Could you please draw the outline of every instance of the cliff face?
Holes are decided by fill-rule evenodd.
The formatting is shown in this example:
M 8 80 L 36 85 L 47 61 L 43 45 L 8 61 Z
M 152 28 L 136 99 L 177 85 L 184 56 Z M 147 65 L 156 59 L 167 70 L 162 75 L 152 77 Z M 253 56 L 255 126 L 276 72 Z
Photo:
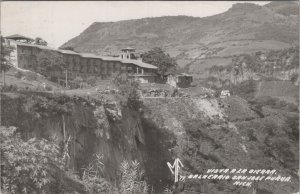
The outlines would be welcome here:
M 216 84 L 221 86 L 224 84 L 232 83 L 233 84 L 238 84 L 245 81 L 253 79 L 254 80 L 264 80 L 269 79 L 286 81 L 290 81 L 296 85 L 300 84 L 299 83 L 299 77 L 298 73 L 299 65 L 299 47 L 294 47 L 296 48 L 292 48 L 275 51 L 267 52 L 258 52 L 254 54 L 250 55 L 241 55 L 233 58 L 231 64 L 227 66 L 214 66 L 208 69 L 208 75 L 216 78 Z
M 123 160 L 137 160 L 141 161 L 142 154 L 138 145 L 145 143 L 143 131 L 138 113 L 125 109 L 121 110 L 116 104 L 108 104 L 104 105 L 100 103 L 96 104 L 80 98 L 73 98 L 61 95 L 57 96 L 36 93 L 28 94 L 13 93 L 2 96 L 2 104 L 3 124 L 7 126 L 16 126 L 24 139 L 28 139 L 33 137 L 50 139 L 54 139 L 60 145 L 70 140 L 69 147 L 69 152 L 70 158 L 68 162 L 70 168 L 82 175 L 83 170 L 91 161 L 95 159 L 95 153 L 103 156 L 104 171 L 103 176 L 114 185 L 118 185 L 119 167 Z
M 164 180 L 165 184 L 172 180 L 173 176 L 166 165 L 166 161 L 172 163 L 178 157 L 184 164 L 183 170 L 179 173 L 183 175 L 198 174 L 204 174 L 207 169 L 220 169 L 224 168 L 235 169 L 243 168 L 250 169 L 264 169 L 269 168 L 274 169 L 283 174 L 290 174 L 293 178 L 292 182 L 284 186 L 284 184 L 272 182 L 259 182 L 257 189 L 257 193 L 291 193 L 297 191 L 297 165 L 298 155 L 297 151 L 298 142 L 292 136 L 297 134 L 297 112 L 285 111 L 279 113 L 277 110 L 264 105 L 261 111 L 256 109 L 245 100 L 237 96 L 233 96 L 222 100 L 214 99 L 170 99 L 166 100 L 158 99 L 149 99 L 145 102 L 146 108 L 144 115 L 145 119 L 151 122 L 154 127 L 150 130 L 158 134 L 162 134 L 159 139 L 163 145 L 161 150 L 152 155 L 149 163 L 158 164 L 151 168 L 156 172 L 156 185 L 160 180 Z M 251 188 L 239 187 L 233 186 L 231 182 L 190 180 L 185 183 L 185 192 L 190 193 L 193 191 L 215 193 L 252 193 Z M 170 155 L 169 159 L 165 153 L 161 158 L 162 150 Z M 154 147 L 158 146 L 153 144 Z
M 296 192 L 298 187 L 297 179 L 298 157 L 298 132 L 297 127 L 298 109 L 291 109 L 276 108 L 264 105 L 257 108 L 240 97 L 234 96 L 222 100 L 213 98 L 199 99 L 200 98 L 143 99 L 143 109 L 138 112 L 114 103 L 102 103 L 96 100 L 86 100 L 81 98 L 47 94 L 31 93 L 2 94 L 3 125 L 17 126 L 24 139 L 32 137 L 54 138 L 59 145 L 70 138 L 71 142 L 69 148 L 70 158 L 69 163 L 70 167 L 79 172 L 92 160 L 95 154 L 102 154 L 104 167 L 103 177 L 114 185 L 118 185 L 118 171 L 121 161 L 138 159 L 145 171 L 145 178 L 156 193 L 162 192 L 165 188 L 171 186 L 174 178 L 167 166 L 167 162 L 173 163 L 175 158 L 180 158 L 184 165 L 182 173 L 189 175 L 189 173 L 198 174 L 204 173 L 209 168 L 219 168 L 276 169 L 280 174 L 293 177 L 291 183 L 260 182 L 258 186 L 258 193 L 271 193 L 278 194 Z M 248 188 L 232 186 L 232 182 L 216 182 L 207 180 L 202 183 L 190 181 L 185 182 L 185 192 L 200 191 L 219 194 L 231 192 L 238 193 L 251 193 Z

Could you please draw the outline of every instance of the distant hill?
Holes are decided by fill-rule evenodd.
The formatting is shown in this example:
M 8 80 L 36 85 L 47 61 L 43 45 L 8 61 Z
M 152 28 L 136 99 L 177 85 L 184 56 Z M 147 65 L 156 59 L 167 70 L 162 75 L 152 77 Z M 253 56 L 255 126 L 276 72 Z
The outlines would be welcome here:
M 157 46 L 163 47 L 171 56 L 176 57 L 178 64 L 182 67 L 188 66 L 187 71 L 197 74 L 201 73 L 203 69 L 213 65 L 223 65 L 228 63 L 233 55 L 248 54 L 258 51 L 264 51 L 288 48 L 298 43 L 298 27 L 299 29 L 298 14 L 299 4 L 296 2 L 272 2 L 263 6 L 250 3 L 239 3 L 235 4 L 226 12 L 212 16 L 202 18 L 183 16 L 170 16 L 151 18 L 147 18 L 114 22 L 95 22 L 79 35 L 62 45 L 62 47 L 72 46 L 76 51 L 85 52 L 90 52 L 103 55 L 112 54 L 117 54 L 122 47 L 131 46 L 142 52 Z
M 299 7 L 298 2 L 286 2 L 278 1 L 274 1 L 270 3 L 265 6 L 280 14 L 289 16 L 290 15 L 299 15 Z

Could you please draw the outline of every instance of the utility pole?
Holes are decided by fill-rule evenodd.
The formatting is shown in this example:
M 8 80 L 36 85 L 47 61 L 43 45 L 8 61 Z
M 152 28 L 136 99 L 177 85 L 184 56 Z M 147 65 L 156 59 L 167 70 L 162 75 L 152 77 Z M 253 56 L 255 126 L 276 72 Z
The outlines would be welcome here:
M 3 74 L 3 86 L 7 85 L 6 84 L 5 81 L 6 83 L 5 78 L 5 70 L 4 69 L 2 70 Z
M 3 41 L 2 36 L 0 42 L 1 46 L 0 51 L 1 49 L 1 56 L 0 54 L 1 60 L 0 58 L 1 62 L 1 66 L 2 72 L 3 76 L 2 74 L 3 78 L 3 86 L 5 86 L 5 68 L 4 63 L 5 61 L 3 59 L 4 55 L 3 57 L 4 50 L 3 52 Z M 1 31 L 0 33 L 1 35 Z
M 67 76 L 68 72 L 66 68 L 65 72 L 66 74 L 65 73 L 65 77 L 66 89 L 68 86 L 68 77 Z

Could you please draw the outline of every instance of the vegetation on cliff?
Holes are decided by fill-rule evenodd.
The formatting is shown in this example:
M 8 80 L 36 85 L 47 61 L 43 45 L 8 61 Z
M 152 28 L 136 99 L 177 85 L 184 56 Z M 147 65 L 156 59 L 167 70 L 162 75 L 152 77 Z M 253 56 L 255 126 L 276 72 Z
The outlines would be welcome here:
M 42 139 L 41 140 L 33 138 L 27 141 L 23 141 L 18 134 L 15 134 L 16 128 L 12 127 L 6 128 L 2 127 L 0 131 L 1 145 L 1 187 L 4 191 L 14 193 L 41 193 L 49 191 L 51 183 L 55 181 L 51 175 L 51 169 L 54 168 L 62 169 L 64 164 L 61 155 L 60 157 L 59 147 L 53 142 Z
M 5 101 L 3 109 L 6 115 L 2 117 L 4 125 L 11 126 L 18 126 L 10 129 L 15 130 L 7 134 L 1 135 L 1 153 L 8 157 L 3 167 L 7 177 L 3 176 L 7 181 L 2 181 L 1 188 L 18 193 L 22 190 L 26 193 L 70 193 L 74 192 L 91 194 L 94 193 L 120 193 L 120 186 L 123 182 L 121 177 L 127 173 L 131 174 L 132 181 L 143 181 L 140 175 L 135 175 L 141 167 L 138 163 L 133 163 L 133 169 L 130 167 L 132 158 L 138 158 L 135 142 L 135 136 L 139 134 L 139 141 L 143 142 L 140 129 L 136 128 L 136 115 L 133 119 L 129 110 L 135 111 L 135 107 L 131 106 L 133 98 L 124 105 L 121 115 L 118 115 L 118 106 L 106 102 L 93 99 L 86 99 L 75 96 L 69 96 L 61 94 L 51 94 L 25 91 L 20 93 L 20 92 L 2 94 L 2 101 Z M 21 169 L 22 173 L 26 173 L 26 164 L 35 169 L 36 166 L 32 164 L 31 158 L 34 158 L 38 169 L 36 177 L 29 176 L 30 170 L 28 172 L 28 180 L 18 178 L 19 165 L 29 157 L 28 163 L 24 162 L 25 170 Z M 121 161 L 128 161 L 129 167 L 125 172 L 121 172 Z M 137 184 L 133 189 L 139 189 L 135 192 L 141 193 Z M 50 150 L 45 150 L 43 146 L 48 146 Z M 127 190 L 122 193 L 130 193 L 132 190 Z M 127 97 L 131 99 L 130 89 Z M 34 185 L 37 180 L 40 181 L 38 185 Z M 30 153 L 23 151 L 31 149 Z M 126 181 L 131 181 L 127 176 Z M 12 132 L 18 132 L 17 136 Z M 118 148 L 122 143 L 122 149 Z M 6 132 L 3 127 L 2 132 Z M 14 146 L 8 144 L 12 142 Z M 133 156 L 129 156 L 131 151 Z M 131 88 L 135 91 L 135 87 Z M 131 118 L 131 122 L 127 123 Z M 38 163 L 46 161 L 46 163 Z M 118 117 L 116 121 L 115 116 Z
M 176 158 L 180 158 L 185 167 L 181 173 L 185 176 L 185 173 L 202 174 L 208 169 L 237 168 L 257 169 L 272 168 L 285 175 L 291 176 L 292 182 L 283 186 L 283 183 L 269 183 L 261 182 L 256 186 L 258 193 L 291 193 L 297 191 L 298 145 L 298 110 L 297 105 L 293 105 L 293 108 L 287 108 L 286 103 L 277 101 L 273 103 L 262 102 L 260 98 L 250 102 L 236 96 L 232 96 L 224 99 L 219 99 L 215 102 L 216 99 L 195 99 L 191 101 L 187 99 L 173 100 L 148 99 L 145 103 L 147 107 L 152 107 L 146 113 L 147 119 L 151 118 L 153 125 L 159 128 L 160 133 L 171 133 L 164 137 L 163 145 L 161 148 L 172 155 L 171 163 Z M 237 187 L 233 186 L 231 182 L 221 181 L 198 180 L 194 181 L 190 180 L 185 183 L 186 192 L 197 192 L 222 193 L 234 192 L 235 193 L 246 193 L 251 191 L 247 188 Z M 160 175 L 163 180 L 172 179 L 171 173 L 168 175 Z M 166 160 L 162 157 L 159 161 L 160 163 Z

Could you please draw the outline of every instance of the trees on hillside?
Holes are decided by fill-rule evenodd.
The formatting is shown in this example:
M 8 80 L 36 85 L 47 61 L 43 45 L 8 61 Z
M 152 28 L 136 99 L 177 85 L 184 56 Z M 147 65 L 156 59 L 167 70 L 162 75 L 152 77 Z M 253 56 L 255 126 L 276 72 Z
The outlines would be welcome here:
M 177 65 L 176 60 L 170 56 L 171 55 L 165 53 L 161 48 L 157 47 L 155 47 L 149 51 L 142 54 L 142 58 L 143 62 L 151 64 L 158 67 L 158 73 L 162 76 L 169 73 L 173 73 L 176 71 Z
M 111 81 L 115 84 L 114 85 L 118 87 L 119 91 L 117 95 L 118 100 L 119 100 L 121 105 L 127 106 L 132 109 L 134 110 L 138 110 L 142 107 L 143 103 L 141 99 L 141 95 L 139 88 L 139 82 L 132 80 L 128 79 L 127 75 L 124 73 L 120 73 L 122 74 L 115 75 L 113 80 Z

